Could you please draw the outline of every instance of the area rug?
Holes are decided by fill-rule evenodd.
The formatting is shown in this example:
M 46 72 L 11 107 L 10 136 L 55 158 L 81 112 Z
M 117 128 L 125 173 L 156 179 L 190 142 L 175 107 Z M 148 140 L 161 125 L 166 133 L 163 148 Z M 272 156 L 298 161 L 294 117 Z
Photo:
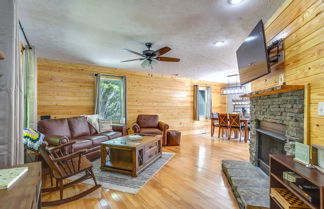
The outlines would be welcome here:
M 147 182 L 171 159 L 176 153 L 163 152 L 161 158 L 160 158 L 148 167 L 136 177 L 131 176 L 109 171 L 102 171 L 100 168 L 101 161 L 100 158 L 92 162 L 93 166 L 93 171 L 96 177 L 97 182 L 105 188 L 123 192 L 134 194 L 136 194 L 145 184 Z M 83 182 L 84 183 L 93 185 L 94 184 L 92 179 L 89 179 Z M 78 176 L 74 176 L 68 179 L 73 180 L 82 176 L 82 174 Z

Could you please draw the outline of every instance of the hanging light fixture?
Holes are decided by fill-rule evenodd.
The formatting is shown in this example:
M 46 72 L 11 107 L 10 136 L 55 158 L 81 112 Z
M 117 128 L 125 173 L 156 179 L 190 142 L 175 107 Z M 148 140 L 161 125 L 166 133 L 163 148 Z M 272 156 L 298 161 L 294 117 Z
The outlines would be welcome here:
M 220 90 L 221 95 L 229 95 L 238 94 L 242 94 L 246 93 L 246 89 L 245 86 L 240 85 L 238 81 L 238 74 L 232 74 L 234 75 L 229 75 L 227 76 L 228 80 L 228 85 L 226 87 L 222 87 Z M 235 79 L 235 82 L 231 82 L 231 79 Z

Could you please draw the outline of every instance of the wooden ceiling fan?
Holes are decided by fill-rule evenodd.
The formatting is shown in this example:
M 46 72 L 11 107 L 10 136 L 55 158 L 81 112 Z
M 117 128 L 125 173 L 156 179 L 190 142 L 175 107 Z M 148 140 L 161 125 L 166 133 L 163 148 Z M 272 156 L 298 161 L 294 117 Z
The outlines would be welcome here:
M 157 50 L 151 50 L 151 48 L 153 44 L 151 43 L 145 43 L 145 45 L 148 49 L 143 51 L 142 53 L 136 52 L 132 50 L 128 49 L 124 49 L 127 50 L 127 51 L 137 55 L 141 56 L 140 58 L 127 60 L 121 61 L 122 62 L 140 61 L 144 61 L 140 65 L 144 68 L 153 68 L 153 65 L 155 65 L 156 61 L 173 62 L 179 62 L 180 60 L 179 58 L 165 57 L 161 57 L 161 55 L 163 55 L 170 51 L 171 49 L 172 48 L 168 47 L 167 46 Z

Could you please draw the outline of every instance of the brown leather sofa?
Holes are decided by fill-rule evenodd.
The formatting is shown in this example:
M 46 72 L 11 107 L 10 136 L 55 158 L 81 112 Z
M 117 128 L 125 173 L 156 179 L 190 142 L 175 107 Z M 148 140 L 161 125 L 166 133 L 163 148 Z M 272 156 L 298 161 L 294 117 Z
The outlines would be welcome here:
M 135 134 L 136 133 L 143 134 L 158 135 L 162 135 L 162 144 L 165 145 L 166 145 L 167 141 L 166 137 L 167 135 L 167 130 L 169 129 L 169 125 L 160 121 L 159 120 L 159 116 L 157 115 L 147 115 L 142 114 L 138 115 L 136 123 L 133 124 L 132 128 Z
M 96 158 L 100 156 L 100 143 L 115 138 L 122 136 L 127 135 L 127 127 L 122 125 L 113 125 L 113 131 L 98 133 L 94 127 L 89 123 L 85 117 L 74 117 L 72 118 L 54 119 L 42 120 L 38 122 L 38 130 L 45 135 L 45 139 L 50 145 L 55 146 L 66 143 L 72 140 L 77 141 L 72 146 L 73 151 L 77 151 L 83 149 L 87 149 L 86 157 L 91 160 Z

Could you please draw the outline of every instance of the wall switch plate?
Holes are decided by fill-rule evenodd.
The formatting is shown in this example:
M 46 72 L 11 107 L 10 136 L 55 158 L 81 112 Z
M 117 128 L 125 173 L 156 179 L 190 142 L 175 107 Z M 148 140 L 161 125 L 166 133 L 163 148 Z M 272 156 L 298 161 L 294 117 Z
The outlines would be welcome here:
M 318 115 L 320 116 L 324 116 L 324 102 L 319 102 L 318 105 Z

